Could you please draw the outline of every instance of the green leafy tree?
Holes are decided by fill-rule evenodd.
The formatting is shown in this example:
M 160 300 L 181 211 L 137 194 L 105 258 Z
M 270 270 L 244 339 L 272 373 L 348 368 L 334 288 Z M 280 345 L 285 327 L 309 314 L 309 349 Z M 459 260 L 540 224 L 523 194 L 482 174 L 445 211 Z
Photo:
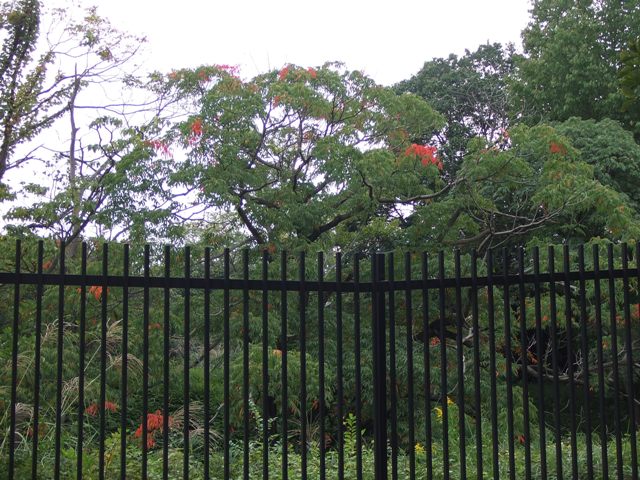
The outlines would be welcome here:
M 434 251 L 450 244 L 462 248 L 478 248 L 482 252 L 488 248 L 507 245 L 522 246 L 533 241 L 549 244 L 586 242 L 595 237 L 628 240 L 639 238 L 639 224 L 627 195 L 618 191 L 619 186 L 603 173 L 601 182 L 586 158 L 582 157 L 560 130 L 547 125 L 530 128 L 525 126 L 514 127 L 510 134 L 510 147 L 503 150 L 488 146 L 480 139 L 471 143 L 471 149 L 459 171 L 456 183 L 448 195 L 437 201 L 417 204 L 408 233 L 415 248 L 425 243 L 433 245 Z
M 420 98 L 411 94 L 398 95 L 356 72 L 347 72 L 331 64 L 317 70 L 291 66 L 244 81 L 226 67 L 209 67 L 171 73 L 167 86 L 195 107 L 169 137 L 187 150 L 187 160 L 178 163 L 169 183 L 193 192 L 193 207 L 210 211 L 210 222 L 221 213 L 256 244 L 275 248 L 304 248 L 314 243 L 320 249 L 338 246 L 349 251 L 406 247 L 435 250 L 448 246 L 485 249 L 501 245 L 522 245 L 543 238 L 549 243 L 589 241 L 593 236 L 627 240 L 638 238 L 638 225 L 633 213 L 635 199 L 632 176 L 624 174 L 623 167 L 634 168 L 628 157 L 617 157 L 634 142 L 615 122 L 603 123 L 599 137 L 591 134 L 586 123 L 579 137 L 576 132 L 544 125 L 533 128 L 521 126 L 502 132 L 495 143 L 479 136 L 469 142 L 469 150 L 455 176 L 448 179 L 440 173 L 443 163 L 435 147 L 412 144 L 411 140 L 442 126 L 436 113 Z M 586 136 L 608 141 L 608 147 L 588 149 L 581 142 Z M 571 145 L 574 138 L 583 152 Z
M 638 133 L 638 127 L 640 120 L 640 36 L 628 45 L 627 49 L 622 51 L 620 55 L 622 66 L 619 71 L 619 79 L 622 92 L 625 97 L 625 102 L 622 108 L 628 112 L 634 125 L 636 133 Z
M 221 209 L 232 211 L 256 245 L 286 245 L 293 249 L 315 242 L 326 245 L 348 245 L 357 239 L 362 229 L 370 226 L 379 213 L 399 196 L 433 194 L 441 187 L 440 172 L 441 165 L 434 148 L 411 144 L 410 139 L 427 136 L 442 125 L 441 117 L 423 100 L 412 94 L 397 95 L 389 88 L 381 87 L 361 73 L 348 71 L 336 64 L 327 64 L 317 69 L 290 65 L 243 82 L 229 68 L 211 67 L 173 73 L 169 81 L 195 108 L 173 134 L 187 151 L 187 160 L 179 165 L 172 179 L 173 184 L 197 189 L 195 203 L 210 210 Z
M 435 136 L 444 158 L 447 172 L 452 173 L 459 167 L 467 151 L 467 144 L 473 137 L 481 137 L 490 142 L 500 141 L 503 132 L 509 127 L 508 111 L 507 81 L 513 70 L 513 45 L 504 46 L 496 43 L 482 45 L 474 52 L 466 51 L 465 55 L 459 57 L 453 54 L 446 58 L 436 58 L 425 63 L 421 70 L 409 79 L 401 82 L 396 87 L 398 92 L 411 92 L 423 98 L 439 112 L 444 115 L 446 122 L 444 126 Z
M 5 175 L 6 171 L 20 165 L 30 158 L 29 154 L 17 159 L 12 158 L 16 147 L 32 139 L 40 132 L 47 127 L 67 109 L 64 100 L 69 92 L 69 86 L 54 80 L 53 86 L 44 86 L 52 59 L 51 52 L 46 52 L 35 59 L 33 57 L 37 47 L 40 30 L 40 2 L 36 0 L 22 0 L 17 2 L 5 2 L 0 7 L 0 29 L 2 41 L 2 48 L 0 52 L 0 180 Z
M 62 109 L 57 122 L 50 127 L 59 139 L 52 141 L 51 136 L 40 139 L 41 144 L 33 151 L 31 160 L 41 160 L 47 175 L 23 182 L 13 190 L 24 199 L 6 216 L 14 230 L 36 230 L 62 240 L 69 245 L 68 255 L 75 256 L 80 240 L 88 229 L 92 234 L 114 239 L 126 234 L 130 238 L 141 238 L 150 234 L 164 235 L 168 230 L 166 223 L 168 205 L 173 205 L 164 183 L 168 173 L 169 151 L 156 137 L 161 128 L 165 105 L 152 85 L 158 78 L 143 79 L 135 76 L 137 58 L 145 39 L 116 30 L 94 7 L 83 11 L 52 10 L 41 15 L 49 24 L 50 33 L 38 48 L 45 50 L 50 67 L 58 69 L 55 77 L 48 76 L 44 79 L 52 82 Z M 37 20 L 40 13 L 37 9 L 30 14 Z M 105 91 L 117 99 L 112 101 L 104 96 Z M 56 38 L 55 43 L 50 43 L 49 38 Z
M 558 132 L 567 138 L 578 151 L 578 158 L 593 166 L 595 178 L 605 185 L 609 186 L 629 198 L 629 204 L 636 212 L 640 212 L 640 196 L 638 190 L 640 183 L 640 146 L 634 140 L 633 135 L 616 121 L 609 119 L 604 119 L 600 121 L 572 118 L 555 126 Z
M 563 121 L 571 117 L 601 119 L 607 117 L 620 120 L 626 128 L 630 128 L 629 119 L 621 110 L 623 97 L 618 88 L 617 74 L 620 52 L 640 34 L 640 3 L 636 1 L 623 2 L 586 0 L 575 2 L 560 0 L 538 0 L 533 3 L 531 21 L 523 33 L 524 56 L 517 61 L 518 68 L 513 84 L 514 103 L 513 115 L 531 125 L 542 120 Z

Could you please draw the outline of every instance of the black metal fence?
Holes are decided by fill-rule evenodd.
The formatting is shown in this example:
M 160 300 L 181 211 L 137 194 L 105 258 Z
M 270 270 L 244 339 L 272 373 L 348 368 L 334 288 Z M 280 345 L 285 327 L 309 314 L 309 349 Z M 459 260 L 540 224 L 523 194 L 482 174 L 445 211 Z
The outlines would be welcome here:
M 586 259 L 583 247 L 496 253 L 445 256 L 377 254 L 368 258 L 338 253 L 330 260 L 320 253 L 310 262 L 304 254 L 223 252 L 142 248 L 136 252 L 128 246 L 83 245 L 74 259 L 65 259 L 65 248 L 17 243 L 14 257 L 3 261 L 5 272 L 0 272 L 1 478 L 212 478 L 485 479 L 638 478 L 638 430 L 640 418 L 640 246 L 594 246 Z

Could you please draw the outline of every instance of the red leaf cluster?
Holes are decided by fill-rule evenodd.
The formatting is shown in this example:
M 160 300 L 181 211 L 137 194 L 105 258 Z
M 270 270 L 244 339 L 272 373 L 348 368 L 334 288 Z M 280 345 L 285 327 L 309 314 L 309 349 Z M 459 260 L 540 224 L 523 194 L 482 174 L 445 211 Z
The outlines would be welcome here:
M 437 151 L 436 147 L 430 146 L 426 146 L 415 144 L 411 144 L 404 152 L 405 157 L 417 157 L 421 161 L 422 165 L 427 166 L 431 164 L 436 165 L 438 169 L 442 170 L 443 165 L 437 155 Z
M 238 78 L 240 69 L 238 65 L 216 64 L 215 67 L 226 72 L 233 77 Z
M 190 129 L 189 144 L 192 145 L 198 142 L 203 133 L 203 124 L 202 119 L 198 116 L 191 124 Z
M 202 118 L 196 118 L 191 125 L 191 134 L 195 136 L 201 136 L 203 132 L 202 122 Z
M 280 71 L 278 75 L 278 80 L 283 81 L 281 80 L 285 80 L 289 72 L 289 66 L 284 66 Z
M 158 153 L 168 158 L 171 154 L 169 147 L 164 141 L 157 139 L 152 140 L 145 140 L 144 145 L 148 146 L 154 149 Z
M 96 403 L 94 403 L 85 408 L 85 414 L 96 417 L 100 410 L 100 406 Z M 114 413 L 118 412 L 118 406 L 116 403 L 109 401 L 105 401 L 104 406 L 104 410 Z
M 156 445 L 154 437 L 153 438 L 155 432 L 163 432 L 164 416 L 159 408 L 155 413 L 147 413 L 147 443 L 146 448 L 149 449 Z M 142 436 L 143 424 L 140 424 L 134 434 L 134 438 L 141 438 Z M 168 420 L 169 429 L 173 424 L 173 418 L 169 415 Z
M 92 294 L 97 301 L 100 301 L 102 296 L 103 291 L 103 287 L 101 286 L 91 286 L 88 290 L 90 294 Z M 107 288 L 106 292 L 109 293 L 109 288 Z
M 559 154 L 564 155 L 568 152 L 565 146 L 561 144 L 559 144 L 555 142 L 551 142 L 549 148 L 550 152 L 554 154 Z

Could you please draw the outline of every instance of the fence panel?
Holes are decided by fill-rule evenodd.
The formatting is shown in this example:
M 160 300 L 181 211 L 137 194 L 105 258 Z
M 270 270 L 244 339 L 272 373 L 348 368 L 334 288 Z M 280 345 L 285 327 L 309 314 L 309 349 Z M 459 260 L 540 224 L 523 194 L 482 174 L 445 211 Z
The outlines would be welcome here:
M 483 479 L 638 478 L 638 431 L 640 416 L 640 246 L 615 245 L 540 249 L 447 255 L 399 254 L 308 256 L 283 252 L 214 252 L 209 249 L 83 244 L 76 258 L 65 258 L 65 246 L 17 241 L 14 254 L 0 260 L 0 478 L 193 478 Z

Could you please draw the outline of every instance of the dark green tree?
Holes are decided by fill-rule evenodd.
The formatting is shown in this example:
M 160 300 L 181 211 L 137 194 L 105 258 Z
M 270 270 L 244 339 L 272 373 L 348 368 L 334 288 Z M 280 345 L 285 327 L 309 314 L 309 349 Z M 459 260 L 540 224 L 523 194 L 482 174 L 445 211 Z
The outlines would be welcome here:
M 479 136 L 492 143 L 502 140 L 502 135 L 509 125 L 507 87 L 507 80 L 513 71 L 513 46 L 495 43 L 482 45 L 474 52 L 466 51 L 465 55 L 459 57 L 453 54 L 446 58 L 436 58 L 425 63 L 422 69 L 410 79 L 401 82 L 395 87 L 398 92 L 411 92 L 423 98 L 445 117 L 447 123 L 435 136 L 444 158 L 447 172 L 452 173 L 458 168 L 467 151 L 467 144 L 471 138 Z M 422 141 L 430 140 L 423 137 Z
M 579 159 L 593 166 L 595 176 L 601 183 L 610 187 L 628 197 L 630 206 L 640 213 L 640 146 L 635 142 L 632 134 L 615 121 L 610 119 L 604 119 L 600 121 L 572 118 L 555 126 L 557 131 L 566 137 L 578 151 Z
M 620 66 L 619 53 L 640 34 L 640 4 L 637 0 L 625 1 L 594 1 L 538 0 L 533 3 L 530 23 L 523 32 L 524 55 L 518 58 L 516 74 L 512 85 L 514 117 L 529 124 L 534 124 L 540 121 L 564 121 L 571 117 L 599 120 L 607 117 L 618 120 L 627 128 L 632 128 L 628 114 L 621 112 L 624 98 L 618 87 L 617 72 Z
M 622 65 L 619 71 L 619 78 L 621 90 L 626 99 L 623 108 L 629 115 L 636 135 L 640 136 L 640 40 L 640 36 L 634 41 L 630 42 L 627 49 L 622 51 L 620 57 Z

